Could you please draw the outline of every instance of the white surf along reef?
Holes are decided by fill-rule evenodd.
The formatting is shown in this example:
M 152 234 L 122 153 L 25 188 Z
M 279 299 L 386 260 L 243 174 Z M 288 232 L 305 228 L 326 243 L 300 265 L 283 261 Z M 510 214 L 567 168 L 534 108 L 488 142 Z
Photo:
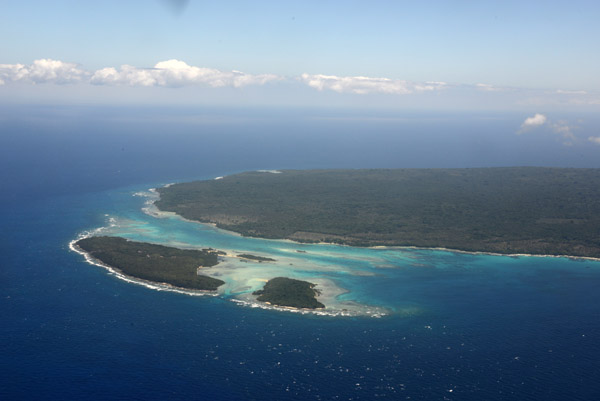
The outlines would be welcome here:
M 102 267 L 120 279 L 161 291 L 170 291 L 197 296 L 202 295 L 219 296 L 245 306 L 272 309 L 297 313 L 336 316 L 364 316 L 379 317 L 390 314 L 410 316 L 428 311 L 427 299 L 420 299 L 414 288 L 414 283 L 419 282 L 420 272 L 450 270 L 456 265 L 463 271 L 474 270 L 491 264 L 509 269 L 515 263 L 522 263 L 525 258 L 535 265 L 543 258 L 531 255 L 498 255 L 482 252 L 469 253 L 444 249 L 423 249 L 411 247 L 376 247 L 366 248 L 329 244 L 307 244 L 284 240 L 275 240 L 247 237 L 206 224 L 188 220 L 172 212 L 161 211 L 154 205 L 160 196 L 156 188 L 130 193 L 122 193 L 117 200 L 117 211 L 111 216 L 106 215 L 106 226 L 83 233 L 70 244 L 71 249 L 84 255 L 88 262 Z M 117 270 L 94 259 L 75 246 L 76 241 L 83 237 L 96 235 L 118 236 L 131 240 L 188 249 L 215 249 L 223 252 L 216 266 L 200 268 L 198 273 L 225 281 L 216 291 L 194 291 L 128 277 Z M 253 292 L 262 289 L 266 282 L 275 277 L 286 277 L 313 283 L 318 293 L 317 300 L 326 306 L 322 309 L 299 309 L 280 307 L 257 301 Z M 559 258 L 571 260 L 575 264 L 586 261 L 596 263 L 592 258 L 571 258 L 554 256 L 555 260 Z M 273 260 L 261 260 L 245 258 L 244 253 Z M 280 174 L 278 170 L 269 170 L 264 173 Z
M 383 305 L 371 305 L 360 302 L 353 297 L 352 291 L 344 287 L 340 277 L 362 278 L 376 274 L 366 264 L 358 269 L 342 263 L 349 261 L 346 251 L 351 247 L 341 247 L 333 251 L 330 246 L 301 244 L 286 240 L 269 240 L 243 237 L 238 234 L 219 229 L 212 225 L 187 220 L 171 212 L 160 211 L 153 203 L 160 198 L 158 192 L 154 188 L 133 193 L 134 197 L 144 199 L 139 213 L 130 213 L 126 216 L 106 216 L 107 226 L 82 233 L 70 243 L 70 249 L 83 255 L 88 263 L 104 268 L 119 279 L 160 291 L 168 291 L 197 296 L 208 295 L 221 296 L 248 307 L 280 310 L 297 313 L 336 316 L 361 316 L 380 317 L 393 312 Z M 210 247 L 223 252 L 217 265 L 200 269 L 201 274 L 226 281 L 216 292 L 187 290 L 166 284 L 154 283 L 128 276 L 95 259 L 74 244 L 82 238 L 99 235 L 118 236 L 132 240 L 188 249 L 204 249 Z M 276 277 L 287 277 L 306 281 L 316 284 L 317 300 L 326 306 L 322 309 L 301 309 L 277 306 L 257 301 L 253 292 L 261 289 L 267 281 Z M 242 253 L 274 259 L 274 261 L 260 261 L 239 257 Z M 416 313 L 416 308 L 410 308 L 400 313 Z M 275 170 L 268 173 L 280 173 Z

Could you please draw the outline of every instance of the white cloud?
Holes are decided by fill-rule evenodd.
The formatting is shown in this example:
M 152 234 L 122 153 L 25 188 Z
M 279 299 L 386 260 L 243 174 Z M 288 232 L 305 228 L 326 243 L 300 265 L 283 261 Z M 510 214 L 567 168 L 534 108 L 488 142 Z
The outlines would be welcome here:
M 495 86 L 490 84 L 480 83 L 478 83 L 474 86 L 479 90 L 489 92 L 504 92 L 510 90 L 511 90 L 511 88 Z
M 548 118 L 544 115 L 539 113 L 537 113 L 532 117 L 530 117 L 526 118 L 521 127 L 523 128 L 540 126 L 546 123 L 547 119 Z
M 120 70 L 110 67 L 99 70 L 94 73 L 90 82 L 99 85 L 105 85 L 158 86 L 177 87 L 198 84 L 214 87 L 220 87 L 227 86 L 240 87 L 248 85 L 261 85 L 271 81 L 282 79 L 276 75 L 270 74 L 253 75 L 237 71 L 222 71 L 215 69 L 191 66 L 182 61 L 173 59 L 157 63 L 153 68 L 139 68 L 127 65 L 121 66 Z
M 149 69 L 142 69 L 127 65 L 122 65 L 120 70 L 110 67 L 97 70 L 92 76 L 90 80 L 91 83 L 97 85 L 119 85 L 142 86 L 155 86 L 157 82 L 155 74 Z
M 573 143 L 577 141 L 577 139 L 572 131 L 572 127 L 568 123 L 567 121 L 562 120 L 555 123 L 550 123 L 550 126 L 553 132 L 562 136 L 564 140 L 563 144 L 569 146 L 573 145 Z
M 550 125 L 553 132 L 564 135 L 572 135 L 572 131 L 570 126 L 569 126 L 567 121 L 562 120 L 555 123 L 551 123 Z
M 159 62 L 152 68 L 140 68 L 128 65 L 122 65 L 118 70 L 112 66 L 91 72 L 80 68 L 77 64 L 48 59 L 34 60 L 31 65 L 17 64 L 0 64 L 0 85 L 6 84 L 10 82 L 43 83 L 51 83 L 62 84 L 83 82 L 98 85 L 160 86 L 176 87 L 191 85 L 204 85 L 212 87 L 232 86 L 236 88 L 249 85 L 261 85 L 282 78 L 273 74 L 252 75 L 237 71 L 222 71 L 215 69 L 191 66 L 182 61 L 176 60 L 170 60 Z
M 600 97 L 598 92 L 590 92 L 583 90 L 567 90 L 559 89 L 551 92 L 549 91 L 546 92 L 546 99 L 552 99 L 556 102 L 567 105 L 578 105 L 582 106 L 589 105 L 600 105 Z
M 521 124 L 520 128 L 517 132 L 517 134 L 521 134 L 543 125 L 547 122 L 547 118 L 544 114 L 536 113 L 533 117 L 529 117 L 525 119 L 525 121 Z
M 483 90 L 486 91 L 494 91 L 495 89 L 496 88 L 492 85 L 488 84 L 479 83 L 475 85 L 477 89 Z
M 81 68 L 76 64 L 49 59 L 34 60 L 32 65 L 16 64 L 0 64 L 0 80 L 4 85 L 8 82 L 45 83 L 52 83 L 63 84 L 80 82 L 85 80 L 90 74 Z
M 580 90 L 564 90 L 558 89 L 560 90 L 556 90 L 557 95 L 558 94 L 571 95 L 586 95 L 587 93 L 586 91 Z
M 569 146 L 573 145 L 573 143 L 577 141 L 577 139 L 573 132 L 573 128 L 566 120 L 560 120 L 556 122 L 549 120 L 544 114 L 537 113 L 532 117 L 527 117 L 516 134 L 521 134 L 537 127 L 546 126 L 554 133 L 561 136 L 564 140 L 563 144 Z
M 301 75 L 300 80 L 311 87 L 320 90 L 328 89 L 340 93 L 366 94 L 371 93 L 404 94 L 408 94 L 416 92 L 431 91 L 442 89 L 447 85 L 443 82 L 432 82 L 417 83 L 401 80 L 394 80 L 387 78 L 374 78 L 361 76 L 347 77 L 340 77 L 332 75 L 311 75 L 306 73 Z
M 587 138 L 589 139 L 588 140 L 593 143 L 600 145 L 600 136 L 596 136 L 596 137 L 591 136 Z

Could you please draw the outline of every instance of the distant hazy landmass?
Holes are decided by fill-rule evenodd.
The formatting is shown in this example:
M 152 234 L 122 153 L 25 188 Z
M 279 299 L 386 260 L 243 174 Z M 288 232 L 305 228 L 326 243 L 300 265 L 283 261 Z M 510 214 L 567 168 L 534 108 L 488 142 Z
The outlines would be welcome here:
M 511 167 L 507 168 L 354 170 L 283 170 L 281 175 L 264 172 L 249 172 L 228 176 L 221 179 L 177 184 L 159 189 L 161 199 L 155 203 L 160 210 L 175 212 L 185 218 L 207 223 L 248 236 L 294 240 L 302 242 L 328 242 L 359 246 L 398 246 L 441 247 L 467 251 L 496 252 L 506 254 L 538 254 L 600 257 L 600 169 Z

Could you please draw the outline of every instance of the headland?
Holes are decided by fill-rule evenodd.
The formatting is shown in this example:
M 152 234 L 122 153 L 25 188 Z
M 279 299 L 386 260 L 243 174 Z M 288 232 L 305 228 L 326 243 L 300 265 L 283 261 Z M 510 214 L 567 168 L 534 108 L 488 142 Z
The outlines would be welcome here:
M 209 291 L 215 291 L 225 282 L 215 278 L 199 274 L 202 267 L 209 267 L 218 264 L 218 252 L 210 249 L 198 250 L 181 249 L 153 244 L 131 241 L 118 237 L 100 236 L 102 237 L 89 237 L 78 240 L 75 245 L 95 259 L 118 270 L 125 275 L 157 283 L 164 283 L 183 289 Z

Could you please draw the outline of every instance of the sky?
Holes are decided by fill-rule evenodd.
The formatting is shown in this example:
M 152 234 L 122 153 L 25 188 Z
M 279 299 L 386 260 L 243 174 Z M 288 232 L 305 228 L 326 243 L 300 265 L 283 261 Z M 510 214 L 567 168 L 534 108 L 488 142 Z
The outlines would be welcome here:
M 597 40 L 600 36 L 600 1 L 326 1 L 226 1 L 212 2 L 192 0 L 96 1 L 44 1 L 24 0 L 16 2 L 3 1 L 0 23 L 0 103 L 176 104 L 291 107 L 324 106 L 414 110 L 486 110 L 499 111 L 524 110 L 532 115 L 554 111 L 600 111 L 600 53 Z

